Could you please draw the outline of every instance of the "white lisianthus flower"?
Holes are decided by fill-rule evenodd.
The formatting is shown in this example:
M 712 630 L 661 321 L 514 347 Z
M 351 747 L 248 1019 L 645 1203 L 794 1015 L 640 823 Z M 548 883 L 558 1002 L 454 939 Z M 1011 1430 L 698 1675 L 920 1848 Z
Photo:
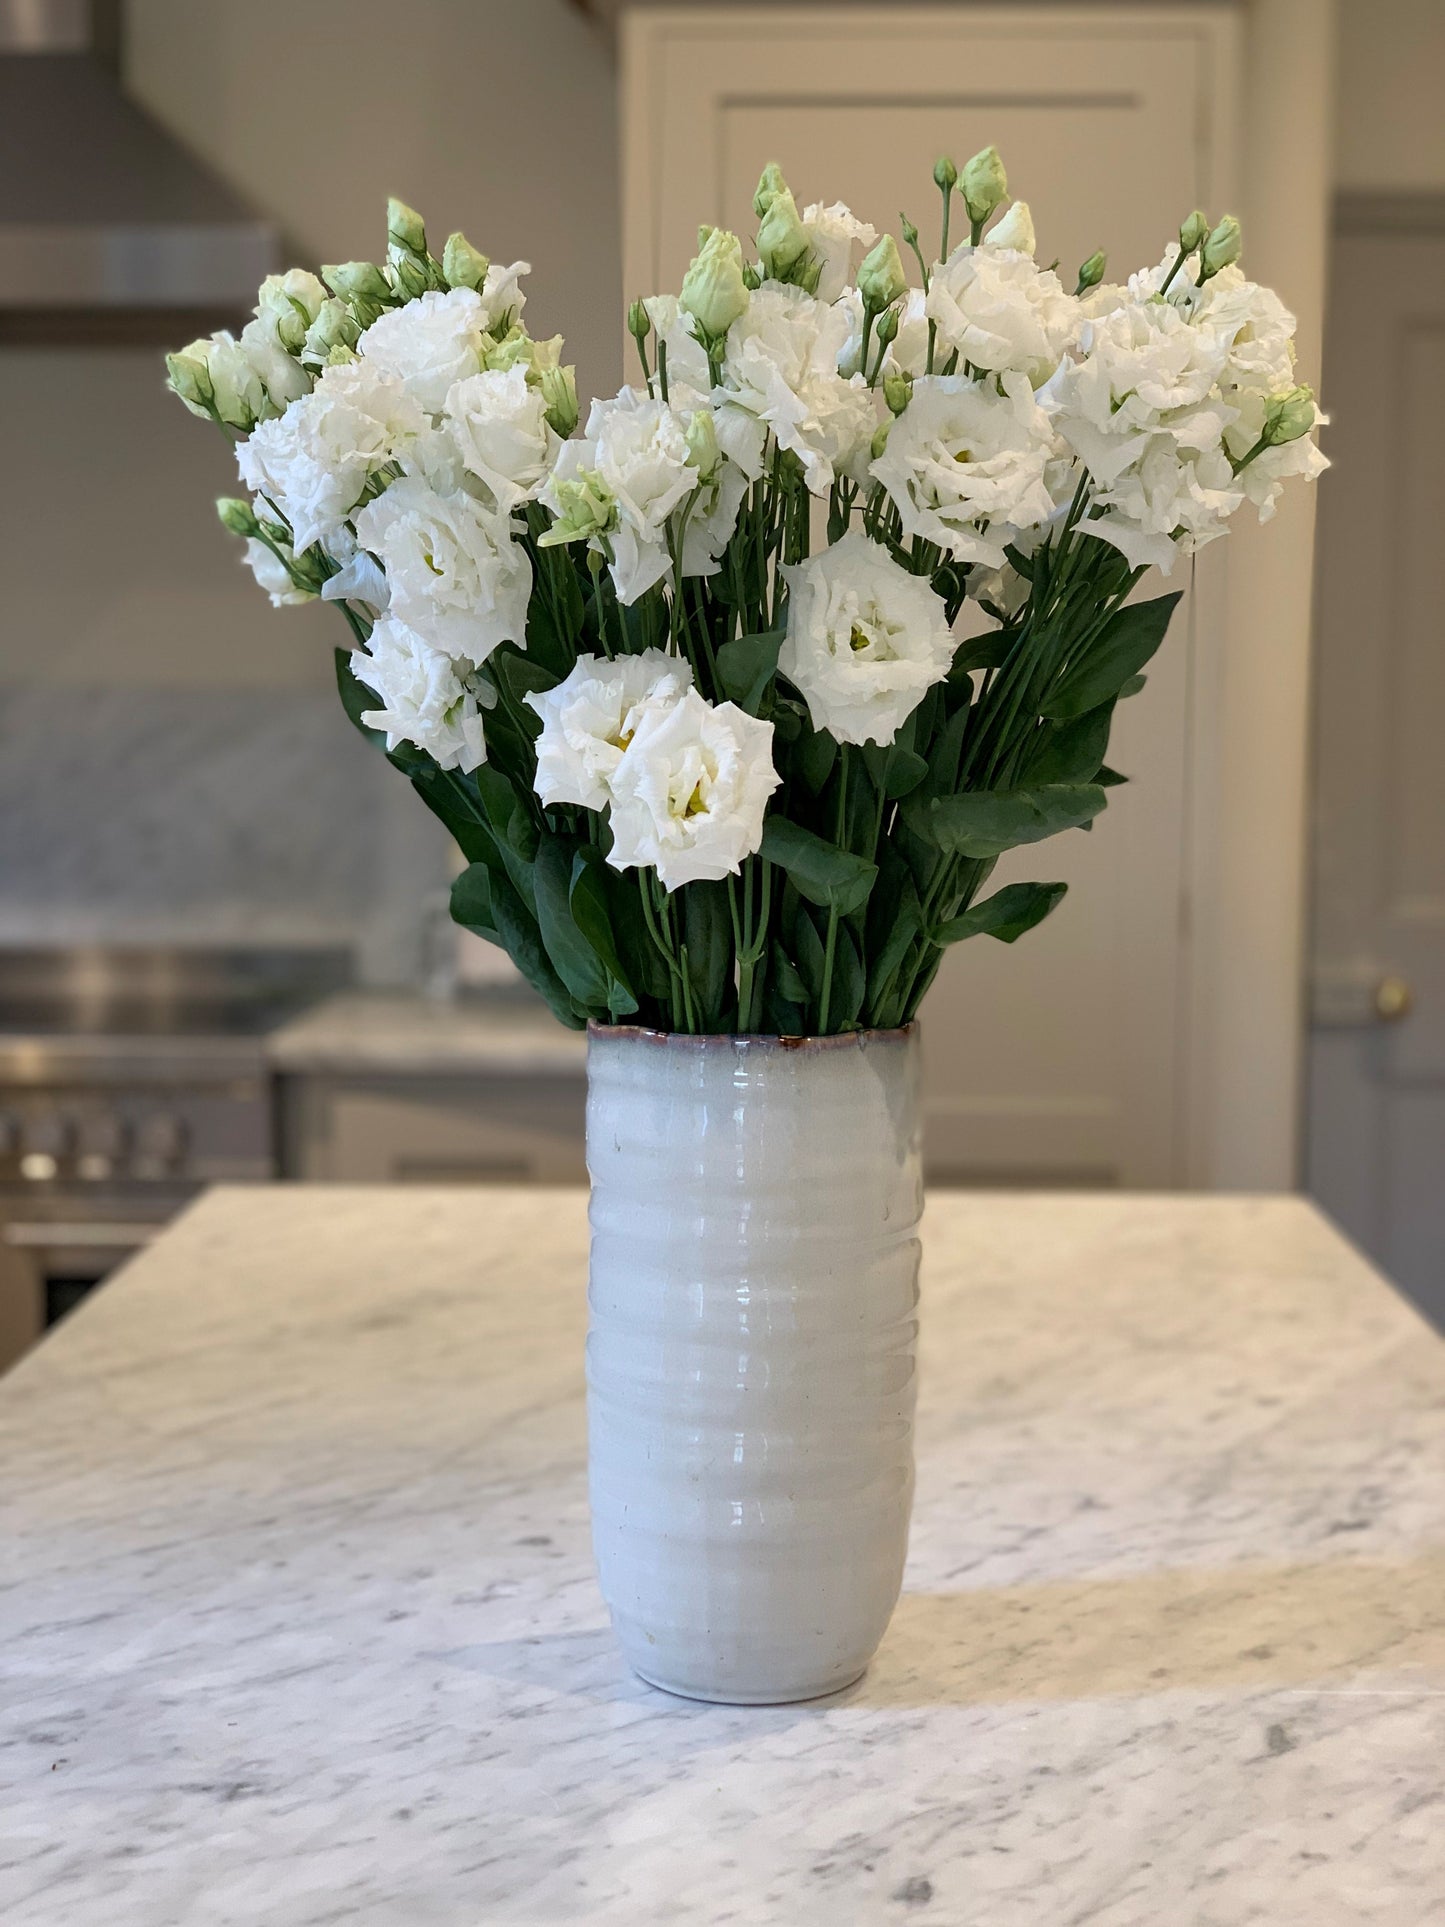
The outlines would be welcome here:
M 1084 532 L 1108 542 L 1120 550 L 1133 568 L 1157 566 L 1165 576 L 1171 573 L 1176 554 L 1191 554 L 1224 533 L 1227 520 L 1241 504 L 1243 495 L 1221 446 L 1197 452 L 1185 449 L 1167 432 L 1150 435 L 1107 485 L 1095 484 L 1087 519 L 1080 525 Z
M 668 891 L 692 881 L 717 880 L 738 872 L 743 860 L 760 847 L 767 802 L 780 780 L 772 761 L 773 724 L 754 718 L 732 703 L 713 706 L 690 688 L 673 702 L 646 709 L 610 780 L 612 845 L 607 861 L 616 869 L 653 866 Z
M 267 593 L 273 607 L 300 605 L 315 598 L 312 592 L 296 586 L 283 560 L 265 543 L 253 536 L 245 541 L 243 558 L 259 587 Z
M 601 812 L 611 800 L 610 781 L 645 712 L 675 702 L 692 683 L 691 670 L 683 659 L 652 649 L 610 661 L 590 656 L 580 657 L 566 679 L 551 690 L 526 694 L 524 700 L 543 720 L 536 747 L 537 767 L 534 788 L 545 807 L 569 803 Z
M 438 494 L 420 477 L 401 477 L 354 517 L 357 539 L 382 563 L 390 590 L 389 613 L 438 651 L 478 667 L 502 641 L 524 642 L 532 576 L 526 551 L 512 539 L 511 521 L 465 493 Z
M 390 592 L 385 573 L 372 555 L 359 545 L 351 529 L 345 525 L 328 539 L 327 552 L 331 560 L 338 565 L 337 572 L 326 580 L 320 593 L 323 599 L 335 601 L 346 600 L 364 604 L 378 616 L 387 610 Z
M 1026 374 L 1011 373 L 994 380 L 970 381 L 958 376 L 918 378 L 906 409 L 891 426 L 886 447 L 869 469 L 897 507 L 904 532 L 931 541 L 958 560 L 998 568 L 1014 531 L 1048 520 L 1056 506 L 1046 480 L 1054 439 L 1048 417 L 1035 399 Z
M 1210 329 L 1229 346 L 1220 385 L 1228 399 L 1234 389 L 1272 395 L 1293 386 L 1294 380 L 1296 318 L 1273 291 L 1247 279 L 1235 265 L 1227 266 L 1207 282 L 1194 310 L 1195 324 Z
M 1224 447 L 1235 462 L 1246 462 L 1234 478 L 1235 485 L 1255 507 L 1261 524 L 1273 517 L 1285 480 L 1298 477 L 1313 481 L 1330 465 L 1312 438 L 1314 429 L 1327 420 L 1312 401 L 1313 425 L 1306 434 L 1253 454 L 1265 425 L 1269 396 L 1249 389 L 1235 389 L 1229 394 L 1236 414 L 1225 433 Z
M 926 579 L 903 570 L 882 547 L 856 529 L 803 563 L 782 570 L 789 584 L 788 628 L 779 657 L 779 670 L 804 694 L 815 728 L 828 730 L 840 742 L 889 744 L 928 688 L 946 676 L 956 648 L 943 603 Z
M 845 378 L 838 374 L 838 362 L 849 335 L 849 314 L 796 288 L 767 285 L 754 292 L 747 311 L 729 330 L 717 403 L 719 442 L 747 468 L 747 444 L 734 436 L 726 418 L 733 408 L 771 430 L 780 446 L 796 454 L 802 463 L 807 486 L 814 494 L 825 494 L 836 476 L 862 460 L 877 424 L 875 402 L 861 375 Z M 747 473 L 761 474 L 762 438 L 758 436 L 756 463 Z
M 693 332 L 692 317 L 682 309 L 676 295 L 662 294 L 644 298 L 643 306 L 660 342 L 665 345 L 669 403 L 675 408 L 700 406 L 710 392 L 711 378 L 706 351 Z
M 280 345 L 270 324 L 257 317 L 246 324 L 241 332 L 239 344 L 242 353 L 258 375 L 275 412 L 279 414 L 292 402 L 309 392 L 312 386 L 312 376 L 295 358 Z
M 259 422 L 281 411 L 272 406 L 255 366 L 232 334 L 225 330 L 195 341 L 167 359 L 170 386 L 192 413 L 209 420 L 213 410 L 221 421 L 246 433 Z
M 482 304 L 482 320 L 486 333 L 496 335 L 517 320 L 526 304 L 526 298 L 519 286 L 520 276 L 531 272 L 531 263 L 518 260 L 506 266 L 490 264 L 479 292 Z
M 389 751 L 406 742 L 430 754 L 442 769 L 473 770 L 486 759 L 483 723 L 476 696 L 463 682 L 459 666 L 393 617 L 384 617 L 374 625 L 366 652 L 357 649 L 350 658 L 351 671 L 366 688 L 374 692 L 382 707 L 361 712 L 364 725 L 385 732 Z
M 803 231 L 819 264 L 819 276 L 814 292 L 819 300 L 830 303 L 838 299 L 852 281 L 857 263 L 878 241 L 878 231 L 869 223 L 858 218 L 842 201 L 826 205 L 816 202 L 806 207 L 801 217 Z
M 982 239 L 982 245 L 1013 250 L 1033 257 L 1036 246 L 1036 236 L 1029 203 L 1017 199 Z
M 540 499 L 556 514 L 562 513 L 556 484 L 595 475 L 615 505 L 615 527 L 591 545 L 608 554 L 618 601 L 630 605 L 668 574 L 672 565 L 668 549 L 668 522 L 700 486 L 700 475 L 688 449 L 686 416 L 641 390 L 625 387 L 614 400 L 592 402 L 585 437 L 564 443 Z
M 547 400 L 539 387 L 528 384 L 526 367 L 519 361 L 506 370 L 474 374 L 453 386 L 446 397 L 445 415 L 465 469 L 485 486 L 498 510 L 507 513 L 537 494 L 560 449 L 560 440 L 546 420 Z
M 261 423 L 236 451 L 240 475 L 254 494 L 267 498 L 290 526 L 296 553 L 334 536 L 380 469 L 405 458 L 429 429 L 428 420 L 400 384 L 364 361 L 325 368 L 312 391 L 292 404 L 281 417 Z
M 432 289 L 400 307 L 385 312 L 359 337 L 358 352 L 366 362 L 402 384 L 409 396 L 432 416 L 441 413 L 450 388 L 481 370 L 489 310 L 481 294 L 463 286 L 443 293 Z
M 960 361 L 982 371 L 1022 371 L 1037 388 L 1052 374 L 1077 335 L 1080 318 L 1078 305 L 1051 269 L 1040 269 L 1029 254 L 1010 247 L 962 244 L 934 271 L 925 305 L 943 350 L 957 350 Z
M 292 355 L 299 355 L 307 333 L 328 300 L 327 290 L 317 276 L 307 270 L 296 268 L 281 274 L 268 275 L 262 282 L 258 293 L 256 318 L 284 351 Z
M 920 288 L 909 288 L 900 306 L 898 332 L 884 352 L 880 376 L 893 372 L 905 372 L 914 376 L 922 375 L 927 369 L 928 325 L 924 291 Z M 847 376 L 862 373 L 862 344 L 865 316 L 862 298 L 856 288 L 847 288 L 836 305 L 848 318 L 849 332 L 839 358 L 839 372 Z M 869 354 L 870 370 L 877 356 L 877 335 L 870 335 Z

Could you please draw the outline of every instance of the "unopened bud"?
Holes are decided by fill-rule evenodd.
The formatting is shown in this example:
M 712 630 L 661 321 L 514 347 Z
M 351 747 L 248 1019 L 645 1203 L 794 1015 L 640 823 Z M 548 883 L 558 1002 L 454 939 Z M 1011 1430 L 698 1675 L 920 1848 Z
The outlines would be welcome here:
M 1201 254 L 1200 280 L 1208 279 L 1239 258 L 1242 242 L 1240 223 L 1233 215 L 1226 215 L 1215 227 L 1204 241 Z
M 630 303 L 627 313 L 627 330 L 640 343 L 647 338 L 651 329 L 651 321 L 644 302 L 640 297 Z
M 997 148 L 991 144 L 974 155 L 966 164 L 960 177 L 960 189 L 971 221 L 977 227 L 987 220 L 1008 196 L 1007 175 Z
M 1102 283 L 1107 264 L 1107 256 L 1103 250 L 1097 250 L 1079 267 L 1076 294 L 1080 294 Z
M 905 245 L 912 249 L 916 249 L 918 245 L 919 235 L 916 225 L 904 214 L 900 212 L 900 231 Z
M 875 339 L 885 347 L 891 344 L 898 334 L 899 326 L 899 312 L 897 306 L 888 306 L 878 317 L 874 331 Z
M 576 426 L 579 414 L 579 406 L 575 382 L 575 371 L 573 365 L 561 366 L 543 366 L 538 375 L 538 386 L 545 403 L 545 418 L 554 431 L 564 440 L 571 436 Z
M 790 281 L 809 255 L 810 245 L 791 192 L 784 187 L 774 195 L 761 222 L 756 239 L 759 263 L 765 277 L 782 282 Z
M 713 229 L 686 272 L 679 295 L 679 306 L 693 316 L 703 336 L 718 340 L 748 307 L 749 295 L 743 276 L 740 241 L 736 235 L 724 229 Z
M 539 546 L 557 546 L 606 534 L 616 525 L 616 500 L 597 471 L 579 470 L 575 476 L 553 480 L 552 490 L 557 506 L 553 524 L 539 539 Z
M 248 538 L 256 535 L 259 525 L 251 504 L 243 498 L 217 498 L 215 505 L 218 518 L 224 527 L 234 534 Z
M 903 413 L 911 399 L 913 388 L 913 377 L 905 371 L 893 370 L 885 375 L 883 383 L 884 398 L 891 414 L 895 417 Z
M 744 263 L 742 269 L 742 277 L 745 288 L 750 292 L 755 292 L 761 285 L 761 277 L 756 266 L 751 263 Z
M 421 217 L 417 212 L 399 199 L 392 197 L 387 202 L 387 239 L 391 247 L 425 259 L 427 249 L 425 228 Z
M 443 277 L 449 288 L 463 287 L 477 290 L 481 288 L 490 265 L 489 258 L 472 246 L 459 230 L 448 236 L 443 252 L 442 269 Z
M 1316 408 L 1312 389 L 1305 384 L 1270 398 L 1266 405 L 1263 436 L 1269 446 L 1280 446 L 1300 438 L 1309 433 L 1315 424 Z
M 359 297 L 383 304 L 389 300 L 391 291 L 382 270 L 371 262 L 351 261 L 342 264 L 323 266 L 320 277 L 333 294 L 349 300 Z
M 1186 219 L 1179 229 L 1179 243 L 1182 254 L 1187 255 L 1198 249 L 1209 233 L 1209 220 L 1202 210 L 1196 209 Z
M 348 304 L 341 297 L 332 296 L 325 301 L 306 333 L 299 358 L 308 366 L 320 366 L 328 363 L 334 348 L 353 349 L 359 337 L 359 327 Z
M 984 244 L 1032 255 L 1036 246 L 1036 237 L 1030 209 L 1027 201 L 1017 200 L 984 238 Z
M 700 482 L 710 482 L 716 474 L 721 458 L 714 421 L 710 409 L 700 408 L 693 411 L 688 420 L 685 436 L 689 463 L 696 469 Z
M 877 460 L 882 456 L 887 446 L 891 422 L 884 422 L 879 425 L 873 434 L 870 445 L 870 459 Z
M 786 182 L 777 163 L 771 162 L 763 169 L 753 200 L 754 215 L 760 220 L 765 218 L 777 194 L 788 191 Z
M 392 272 L 395 289 L 406 299 L 414 299 L 431 288 L 432 284 L 431 276 L 425 264 L 408 253 L 398 252 L 392 261 Z
M 858 271 L 857 286 L 866 308 L 877 314 L 906 293 L 907 284 L 897 246 L 892 236 L 886 233 L 865 257 Z
M 940 156 L 934 164 L 933 177 L 935 183 L 944 194 L 950 192 L 957 182 L 959 177 L 958 169 L 955 162 L 949 156 Z

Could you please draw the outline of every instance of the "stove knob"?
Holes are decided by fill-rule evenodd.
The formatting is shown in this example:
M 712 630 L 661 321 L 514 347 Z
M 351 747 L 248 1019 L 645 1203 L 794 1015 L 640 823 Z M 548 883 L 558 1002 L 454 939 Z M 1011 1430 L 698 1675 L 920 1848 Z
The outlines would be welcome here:
M 49 1113 L 26 1120 L 22 1134 L 23 1149 L 19 1164 L 22 1177 L 32 1182 L 46 1182 L 58 1177 L 61 1163 L 69 1153 L 73 1140 L 72 1125 L 64 1118 Z
M 138 1159 L 149 1168 L 172 1167 L 182 1162 L 186 1147 L 186 1129 L 183 1119 L 173 1114 L 159 1113 L 145 1119 L 140 1125 L 137 1134 Z
M 102 1113 L 82 1119 L 79 1129 L 79 1146 L 81 1154 L 115 1161 L 124 1156 L 130 1131 L 126 1120 L 111 1113 Z

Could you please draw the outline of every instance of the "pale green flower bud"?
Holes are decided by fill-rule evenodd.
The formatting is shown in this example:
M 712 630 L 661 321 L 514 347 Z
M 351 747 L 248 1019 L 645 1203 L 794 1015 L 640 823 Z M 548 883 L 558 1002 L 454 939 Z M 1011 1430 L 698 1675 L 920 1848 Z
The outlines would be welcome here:
M 406 299 L 413 299 L 432 288 L 433 284 L 431 273 L 425 262 L 398 250 L 391 260 L 392 276 L 395 289 Z
M 984 238 L 985 244 L 1032 255 L 1036 246 L 1036 236 L 1029 203 L 1017 199 Z
M 495 337 L 484 336 L 480 348 L 481 367 L 488 372 L 503 372 L 520 363 L 530 372 L 534 367 L 535 345 L 519 323 L 514 323 L 503 335 Z
M 880 459 L 887 447 L 891 422 L 882 422 L 877 428 L 872 437 L 870 445 L 870 457 L 874 460 Z
M 231 533 L 244 537 L 256 536 L 259 525 L 252 505 L 244 499 L 223 497 L 216 500 L 216 512 L 221 523 Z
M 883 383 L 884 398 L 891 414 L 896 417 L 903 413 L 911 398 L 913 387 L 913 377 L 905 371 L 895 370 L 885 375 Z
M 488 257 L 474 248 L 459 230 L 449 235 L 445 244 L 442 263 L 442 275 L 449 289 L 463 287 L 475 290 L 481 288 L 490 264 Z
M 959 185 L 971 221 L 976 227 L 985 222 L 1008 197 L 1008 186 L 1006 172 L 996 146 L 990 145 L 974 155 L 963 168 Z
M 575 381 L 575 370 L 572 365 L 562 366 L 550 365 L 540 369 L 538 387 L 546 405 L 545 418 L 554 431 L 564 440 L 570 436 L 578 423 L 579 405 Z
M 786 282 L 793 278 L 809 255 L 810 245 L 791 192 L 782 187 L 773 197 L 760 225 L 756 239 L 759 263 L 766 278 Z
M 354 349 L 344 344 L 338 343 L 330 349 L 326 359 L 326 365 L 331 366 L 349 365 L 360 359 Z
M 616 527 L 616 501 L 598 472 L 585 470 L 570 478 L 558 479 L 553 485 L 558 510 L 552 527 L 539 538 L 539 546 L 556 546 L 606 535 Z
M 647 338 L 651 330 L 651 321 L 642 298 L 636 298 L 629 305 L 626 324 L 629 334 L 640 342 Z
M 865 257 L 858 270 L 857 287 L 866 308 L 876 313 L 886 308 L 906 292 L 907 284 L 896 242 L 891 234 L 885 234 Z
M 745 288 L 750 292 L 756 291 L 761 285 L 762 278 L 754 264 L 745 262 L 742 269 L 742 277 Z
M 393 197 L 387 201 L 387 237 L 390 248 L 425 259 L 427 250 L 426 233 L 421 216 L 401 200 Z
M 208 338 L 201 338 L 167 359 L 169 385 L 194 414 L 213 419 L 248 434 L 257 421 L 280 411 L 271 406 L 264 384 L 237 341 L 224 330 Z
M 1079 268 L 1075 294 L 1081 294 L 1092 288 L 1101 284 L 1107 267 L 1107 256 L 1103 250 L 1095 250 Z
M 955 186 L 959 178 L 959 172 L 956 164 L 949 156 L 940 156 L 933 167 L 933 179 L 941 191 L 946 194 Z
M 1215 227 L 1203 243 L 1199 279 L 1209 279 L 1222 269 L 1238 260 L 1241 251 L 1242 239 L 1240 224 L 1234 216 L 1226 215 Z
M 763 170 L 754 196 L 753 205 L 755 216 L 760 220 L 765 218 L 775 198 L 779 193 L 788 191 L 786 182 L 778 165 L 771 161 Z
M 321 366 L 328 362 L 332 352 L 336 347 L 354 348 L 361 332 L 348 304 L 341 297 L 331 296 L 324 302 L 306 332 L 299 357 L 306 366 Z
M 321 279 L 332 293 L 346 300 L 353 300 L 359 297 L 383 305 L 389 301 L 391 292 L 383 271 L 373 263 L 360 260 L 322 267 Z
M 678 305 L 693 316 L 703 336 L 717 341 L 748 308 L 749 294 L 743 276 L 740 242 L 735 234 L 723 229 L 711 230 L 683 279 Z
M 1179 243 L 1182 254 L 1189 255 L 1198 249 L 1209 233 L 1209 221 L 1203 210 L 1196 209 L 1187 218 L 1179 230 Z
M 899 326 L 899 312 L 897 306 L 890 306 L 879 315 L 874 330 L 874 337 L 877 342 L 885 347 L 891 344 L 898 334 Z
M 906 214 L 900 213 L 900 231 L 905 245 L 914 250 L 918 248 L 919 234 L 916 225 L 910 221 Z
M 1262 436 L 1269 446 L 1281 446 L 1309 434 L 1315 423 L 1316 410 L 1313 392 L 1309 386 L 1301 385 L 1270 398 L 1267 402 Z
M 696 409 L 689 417 L 685 434 L 689 463 L 697 470 L 700 482 L 710 482 L 714 477 L 722 460 L 712 413 L 707 409 Z
M 316 276 L 303 269 L 292 269 L 283 274 L 266 276 L 261 285 L 255 310 L 256 317 L 265 323 L 282 350 L 291 355 L 299 354 L 307 332 L 327 298 L 326 289 Z

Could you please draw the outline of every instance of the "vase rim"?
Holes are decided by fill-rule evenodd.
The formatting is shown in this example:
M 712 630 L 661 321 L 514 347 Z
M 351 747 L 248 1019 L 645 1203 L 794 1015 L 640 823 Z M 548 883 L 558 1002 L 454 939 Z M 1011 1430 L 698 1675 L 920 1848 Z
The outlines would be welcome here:
M 638 1039 L 661 1047 L 706 1049 L 745 1046 L 755 1049 L 773 1049 L 789 1053 L 809 1053 L 838 1048 L 857 1047 L 870 1042 L 906 1041 L 918 1032 L 917 1019 L 903 1026 L 880 1029 L 865 1029 L 820 1035 L 787 1035 L 772 1033 L 693 1033 L 661 1030 L 639 1025 L 611 1025 L 590 1019 L 586 1028 L 589 1039 L 609 1040 Z

